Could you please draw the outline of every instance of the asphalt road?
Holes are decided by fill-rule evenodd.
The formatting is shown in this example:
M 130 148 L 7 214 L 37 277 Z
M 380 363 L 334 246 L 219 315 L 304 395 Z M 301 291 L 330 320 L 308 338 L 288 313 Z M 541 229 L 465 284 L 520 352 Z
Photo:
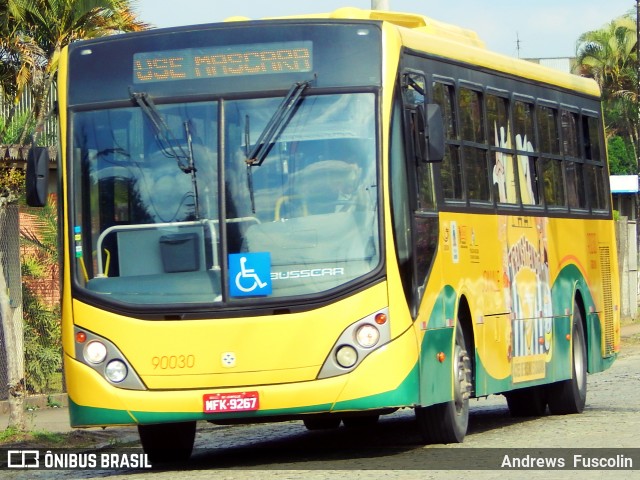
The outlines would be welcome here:
M 171 468 L 156 466 L 151 470 L 133 469 L 0 472 L 2 478 L 134 478 L 189 479 L 259 479 L 392 478 L 443 479 L 454 478 L 492 479 L 519 478 L 588 478 L 640 478 L 640 340 L 637 336 L 626 342 L 622 353 L 611 369 L 588 377 L 588 396 L 585 411 L 579 415 L 557 416 L 547 415 L 535 418 L 517 419 L 510 417 L 504 397 L 496 396 L 472 401 L 469 432 L 463 444 L 422 446 L 410 409 L 383 418 L 376 427 L 368 430 L 352 430 L 341 427 L 337 430 L 308 432 L 300 422 L 228 427 L 203 424 L 199 426 L 194 453 L 189 463 Z M 577 452 L 588 457 L 593 452 L 594 448 L 603 455 L 632 458 L 634 470 L 611 470 L 607 468 L 584 470 L 562 470 L 551 468 L 539 468 L 532 470 L 515 470 L 503 465 L 504 456 L 524 458 L 566 457 Z M 119 451 L 105 443 L 96 454 Z M 135 441 L 135 433 L 129 428 L 121 438 Z

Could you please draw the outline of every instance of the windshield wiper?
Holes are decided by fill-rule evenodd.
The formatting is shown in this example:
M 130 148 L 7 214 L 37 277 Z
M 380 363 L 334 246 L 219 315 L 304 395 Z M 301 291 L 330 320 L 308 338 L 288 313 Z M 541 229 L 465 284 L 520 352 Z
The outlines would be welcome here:
M 189 122 L 185 121 L 183 125 L 187 141 L 187 151 L 173 137 L 170 129 L 159 112 L 152 99 L 146 92 L 131 92 L 131 98 L 140 108 L 152 125 L 155 135 L 156 140 L 162 151 L 165 156 L 175 159 L 180 170 L 191 175 L 193 190 L 195 215 L 196 219 L 200 219 L 199 210 L 199 201 L 196 177 L 196 171 L 193 154 L 192 139 Z
M 245 130 L 245 140 L 248 188 L 250 195 L 250 199 L 253 213 L 255 213 L 255 203 L 253 187 L 252 171 L 251 168 L 255 166 L 261 166 L 263 162 L 283 130 L 287 125 L 294 114 L 300 102 L 303 91 L 310 86 L 311 81 L 306 81 L 293 84 L 274 113 L 266 126 L 262 132 L 253 148 L 249 151 L 250 140 L 249 135 L 249 116 L 246 117 Z
M 294 83 L 262 132 L 253 148 L 248 152 L 246 161 L 249 166 L 260 166 L 273 146 L 276 140 L 284 129 L 295 112 L 303 92 L 310 85 L 310 81 Z

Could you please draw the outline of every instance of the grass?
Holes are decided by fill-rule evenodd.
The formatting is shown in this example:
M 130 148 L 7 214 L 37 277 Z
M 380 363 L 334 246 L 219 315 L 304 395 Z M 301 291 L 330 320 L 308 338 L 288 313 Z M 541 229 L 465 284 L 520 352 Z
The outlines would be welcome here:
M 130 446 L 137 441 L 137 435 L 132 434 L 136 431 L 131 432 L 116 428 L 92 429 L 77 429 L 66 432 L 52 432 L 45 430 L 28 430 L 22 431 L 14 427 L 9 427 L 4 430 L 0 430 L 0 447 L 41 448 L 63 448 L 80 449 L 110 446 Z M 27 416 L 36 414 L 32 412 L 27 412 Z
M 123 446 L 131 444 L 131 439 L 122 439 L 119 431 L 111 429 L 101 430 L 76 430 L 69 432 L 60 433 L 50 432 L 42 430 L 38 431 L 21 431 L 12 427 L 10 427 L 0 432 L 0 447 L 40 448 L 38 449 L 53 448 L 65 448 L 76 449 L 95 448 L 99 446 Z
M 3 431 L 0 431 L 0 445 L 8 445 L 12 446 L 25 445 L 37 445 L 43 448 L 67 446 L 66 445 L 69 439 L 69 434 L 48 432 L 49 431 L 21 431 L 14 427 L 9 427 Z

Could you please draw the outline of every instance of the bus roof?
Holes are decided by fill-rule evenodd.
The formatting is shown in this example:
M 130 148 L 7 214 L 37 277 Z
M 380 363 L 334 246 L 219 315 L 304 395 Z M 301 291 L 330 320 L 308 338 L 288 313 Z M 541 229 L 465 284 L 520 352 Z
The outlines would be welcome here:
M 484 48 L 484 44 L 479 38 L 476 32 L 468 29 L 437 21 L 425 16 L 417 14 L 386 11 L 374 10 L 366 10 L 353 7 L 343 7 L 332 12 L 316 14 L 311 14 L 283 17 L 271 17 L 263 19 L 301 19 L 320 18 L 343 19 L 366 20 L 374 20 L 387 22 L 404 28 L 413 29 L 452 40 L 457 42 Z M 243 17 L 232 17 L 225 20 L 228 21 L 245 21 L 250 19 Z
M 432 19 L 424 15 L 378 10 L 367 10 L 351 7 L 344 7 L 328 13 L 310 14 L 282 17 L 270 17 L 263 20 L 286 19 L 335 19 L 372 20 L 381 21 L 396 26 L 403 43 L 406 47 L 441 57 L 524 78 L 580 92 L 590 96 L 600 97 L 600 89 L 593 79 L 582 77 L 524 60 L 511 57 L 487 50 L 484 43 L 474 31 Z M 248 21 L 247 17 L 231 17 L 225 21 Z

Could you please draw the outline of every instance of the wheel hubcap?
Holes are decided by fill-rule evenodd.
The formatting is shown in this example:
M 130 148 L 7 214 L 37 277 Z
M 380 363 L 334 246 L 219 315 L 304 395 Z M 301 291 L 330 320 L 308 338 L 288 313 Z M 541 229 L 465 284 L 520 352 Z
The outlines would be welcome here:
M 455 377 L 454 388 L 454 400 L 457 413 L 464 411 L 465 402 L 467 402 L 470 397 L 471 391 L 471 375 L 470 360 L 465 349 L 456 343 L 454 359 L 454 373 Z

